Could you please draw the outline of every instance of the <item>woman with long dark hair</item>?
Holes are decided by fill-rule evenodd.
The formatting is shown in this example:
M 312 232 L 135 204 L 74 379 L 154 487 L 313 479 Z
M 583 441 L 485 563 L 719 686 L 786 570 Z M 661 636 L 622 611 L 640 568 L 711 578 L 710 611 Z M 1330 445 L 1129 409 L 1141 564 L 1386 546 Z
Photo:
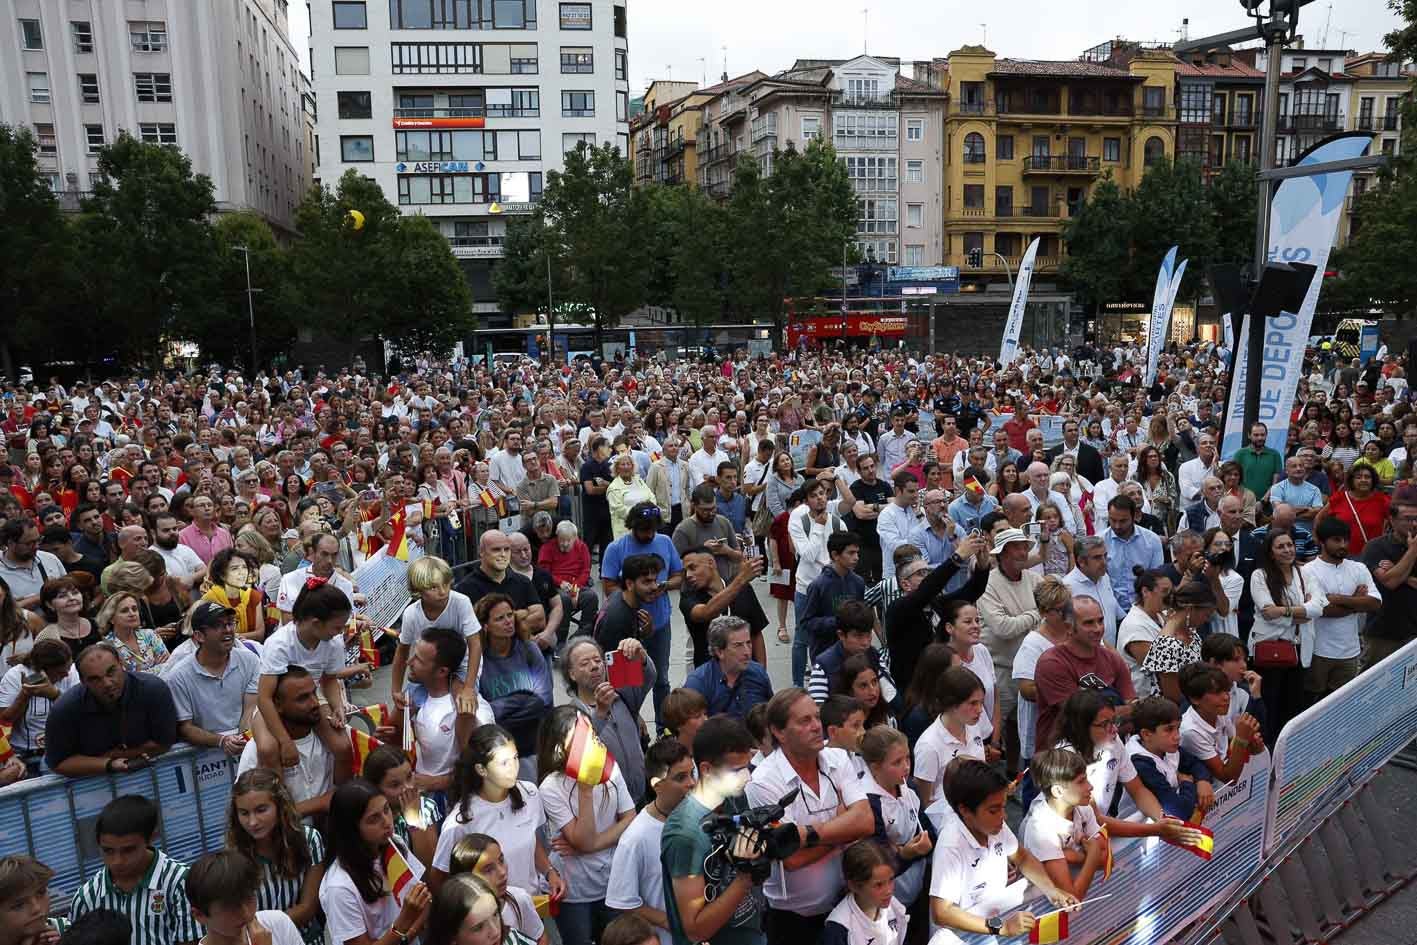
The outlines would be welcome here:
M 328 828 L 329 848 L 319 896 L 333 945 L 403 945 L 419 936 L 427 918 L 432 897 L 421 880 L 425 868 L 410 851 L 395 839 L 392 807 L 380 789 L 358 777 L 336 788 L 329 803 Z M 398 877 L 389 875 L 390 865 L 397 871 L 407 871 L 407 882 L 401 893 L 389 892 L 388 886 L 397 885 Z
M 864 726 L 868 729 L 881 724 L 895 729 L 896 721 L 889 704 L 882 696 L 879 676 L 874 666 L 865 654 L 856 654 L 844 660 L 831 683 L 831 694 L 845 695 L 856 700 L 866 714 Z
M 1310 663 L 1314 644 L 1314 620 L 1321 615 L 1328 602 L 1320 586 L 1305 579 L 1302 569 L 1297 566 L 1295 541 L 1288 532 L 1270 529 L 1256 554 L 1256 567 L 1250 578 L 1250 588 L 1254 606 L 1254 620 L 1248 642 L 1251 657 L 1263 680 L 1263 695 L 1266 711 L 1264 739 L 1271 745 L 1285 724 L 1305 707 L 1304 670 Z
M 303 823 L 294 801 L 280 776 L 269 769 L 256 768 L 243 772 L 232 787 L 227 821 L 226 846 L 246 855 L 261 868 L 262 876 L 257 895 L 257 909 L 284 911 L 301 931 L 307 945 L 318 945 L 324 941 L 324 924 L 320 917 L 319 890 L 325 871 L 325 842 L 319 831 Z
M 532 941 L 519 931 L 504 924 L 496 893 L 485 880 L 473 873 L 463 873 L 449 879 L 434 898 L 422 945 L 535 945 Z

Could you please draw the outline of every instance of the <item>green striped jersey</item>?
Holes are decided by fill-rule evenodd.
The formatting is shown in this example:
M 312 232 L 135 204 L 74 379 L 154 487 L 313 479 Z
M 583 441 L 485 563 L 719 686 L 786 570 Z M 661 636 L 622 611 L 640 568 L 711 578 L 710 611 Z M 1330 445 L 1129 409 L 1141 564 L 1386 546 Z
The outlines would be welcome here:
M 116 910 L 128 918 L 132 927 L 131 945 L 175 945 L 197 941 L 201 936 L 191 915 L 185 892 L 186 866 L 172 859 L 160 850 L 153 850 L 153 858 L 147 873 L 131 893 L 123 891 L 112 882 L 107 867 L 102 868 L 75 893 L 70 908 L 70 921 L 92 910 L 103 908 Z
M 304 886 L 305 873 L 297 877 L 286 877 L 277 872 L 272 862 L 262 857 L 258 857 L 263 872 L 257 894 L 257 910 L 286 911 L 300 901 Z M 312 864 L 321 864 L 325 857 L 325 848 L 322 834 L 309 824 L 303 826 Z M 322 918 L 317 914 L 305 928 L 301 929 L 302 936 L 309 945 L 320 945 L 324 940 L 324 930 Z
M 420 806 L 424 827 L 432 826 L 436 829 L 441 823 L 443 818 L 439 816 L 437 803 L 433 799 L 420 794 Z M 395 815 L 394 833 L 403 843 L 405 847 L 411 848 L 410 828 L 401 812 Z

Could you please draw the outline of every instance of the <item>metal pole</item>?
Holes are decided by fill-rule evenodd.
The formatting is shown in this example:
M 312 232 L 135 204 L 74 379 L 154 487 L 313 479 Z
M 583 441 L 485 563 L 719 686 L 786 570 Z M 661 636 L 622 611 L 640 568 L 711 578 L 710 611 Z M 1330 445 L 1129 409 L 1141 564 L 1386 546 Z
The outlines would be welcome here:
M 1288 23 L 1282 17 L 1273 17 L 1263 28 L 1268 47 L 1264 98 L 1264 122 L 1261 130 L 1260 173 L 1274 169 L 1279 116 L 1279 91 L 1283 47 L 1288 31 Z M 1261 367 L 1263 362 L 1264 318 L 1252 312 L 1247 340 L 1247 369 L 1244 396 L 1245 401 L 1242 440 L 1247 442 L 1249 431 L 1257 420 L 1261 383 Z M 1261 176 L 1258 186 L 1258 195 L 1255 250 L 1252 277 L 1253 284 L 1258 285 L 1268 258 L 1268 228 L 1273 182 Z
M 250 343 L 252 362 L 252 375 L 256 375 L 258 368 L 257 339 L 254 321 L 254 312 L 253 293 L 250 275 L 249 248 L 245 246 L 234 247 L 243 253 L 245 264 L 246 290 L 248 305 L 248 316 L 250 336 Z
M 1011 291 L 1013 290 L 1013 282 L 1010 269 L 1006 257 L 999 253 L 996 252 L 991 255 L 993 255 L 1000 260 L 1004 267 L 1006 272 L 1006 279 Z
M 548 317 L 547 347 L 549 354 L 549 360 L 553 365 L 557 365 L 555 350 L 555 340 L 554 336 L 555 326 L 554 301 L 552 287 L 552 270 L 550 250 L 549 228 L 543 220 L 544 228 L 546 265 L 547 269 Z

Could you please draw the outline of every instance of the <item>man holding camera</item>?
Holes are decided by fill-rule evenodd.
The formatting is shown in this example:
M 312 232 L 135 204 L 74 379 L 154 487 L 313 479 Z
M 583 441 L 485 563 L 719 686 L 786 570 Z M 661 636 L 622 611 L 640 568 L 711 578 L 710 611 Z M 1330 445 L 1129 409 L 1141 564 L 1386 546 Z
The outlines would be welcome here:
M 666 913 L 675 945 L 765 945 L 761 884 L 767 876 L 766 861 L 762 859 L 757 831 L 741 828 L 730 850 L 717 849 L 703 820 L 715 813 L 738 813 L 744 809 L 743 792 L 749 776 L 748 764 L 757 746 L 742 720 L 719 715 L 704 722 L 694 737 L 693 752 L 698 778 L 694 788 L 666 819 L 661 838 L 661 856 L 664 880 Z

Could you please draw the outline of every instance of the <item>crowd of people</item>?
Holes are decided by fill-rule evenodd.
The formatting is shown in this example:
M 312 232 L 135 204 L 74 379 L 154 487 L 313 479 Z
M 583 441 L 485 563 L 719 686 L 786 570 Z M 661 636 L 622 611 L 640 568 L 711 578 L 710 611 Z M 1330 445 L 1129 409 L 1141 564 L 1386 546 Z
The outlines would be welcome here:
M 45 774 L 77 778 L 140 770 L 179 743 L 224 751 L 236 764 L 224 850 L 182 865 L 155 846 L 159 811 L 150 797 L 117 797 L 94 824 L 102 864 L 55 919 L 43 856 L 0 859 L 0 941 L 382 945 L 544 945 L 551 920 L 565 945 L 746 944 L 785 940 L 881 945 L 1027 933 L 1040 918 L 1018 907 L 1036 894 L 1072 910 L 1109 871 L 1111 843 L 1137 835 L 1195 844 L 1195 820 L 1296 715 L 1417 636 L 1417 490 L 1409 454 L 1417 445 L 1402 356 L 1341 363 L 1323 351 L 1307 362 L 1281 454 L 1258 423 L 1231 456 L 1220 455 L 1229 351 L 1203 341 L 1169 349 L 1149 386 L 1135 347 L 1027 351 L 1009 367 L 955 355 L 820 350 L 694 363 L 666 358 L 484 365 L 421 359 L 389 379 L 350 369 L 243 376 L 233 371 L 4 388 L 0 490 L 0 719 L 12 750 L 0 786 Z M 409 603 L 392 629 L 370 626 L 357 569 L 380 550 L 406 557 Z M 382 659 L 392 661 L 392 700 L 373 720 L 373 745 L 351 736 L 352 696 Z M 751 828 L 753 810 L 780 803 L 785 832 Z M 681 667 L 669 645 L 676 606 L 690 641 Z M 773 685 L 769 651 L 790 663 L 790 686 Z

